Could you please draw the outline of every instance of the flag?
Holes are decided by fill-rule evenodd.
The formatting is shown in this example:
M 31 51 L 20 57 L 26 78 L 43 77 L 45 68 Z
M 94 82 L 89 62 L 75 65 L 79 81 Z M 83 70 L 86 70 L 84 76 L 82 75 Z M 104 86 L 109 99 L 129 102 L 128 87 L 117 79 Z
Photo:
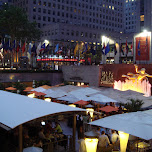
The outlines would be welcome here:
M 33 57 L 34 53 L 36 58 L 37 52 L 36 54 L 37 49 L 35 44 L 33 44 L 33 47 L 31 49 L 31 54 Z
M 69 48 L 68 51 L 67 55 L 70 56 L 71 53 L 69 52 L 71 52 Z
M 128 54 L 129 49 L 128 45 L 127 40 L 126 41 L 126 57 Z
M 148 46 L 148 40 L 146 36 L 146 38 L 145 49 L 145 53 L 149 53 L 147 52 Z
M 79 45 L 78 42 L 74 50 L 74 56 L 76 56 L 76 54 L 79 48 Z
M 138 56 L 140 56 L 140 39 L 138 42 L 138 49 L 137 47 L 138 51 Z
M 45 50 L 45 44 L 44 42 L 41 46 L 41 49 L 38 51 L 40 52 L 44 50 Z
M 103 43 L 103 46 L 101 50 L 102 54 L 105 55 L 105 43 Z
M 58 54 L 62 52 L 63 48 L 64 47 L 60 47 L 60 48 L 57 52 Z
M 106 47 L 105 50 L 105 54 L 106 56 L 109 52 L 110 51 L 109 42 L 108 42 Z
M 59 44 L 57 44 L 55 48 L 54 52 L 57 53 L 59 49 Z
M 121 51 L 124 56 L 124 50 L 123 52 L 122 43 L 120 46 L 120 53 Z
M 93 44 L 91 47 L 91 51 L 92 55 L 95 55 L 96 53 L 96 49 L 95 51 Z
M 41 42 L 40 42 L 37 47 L 36 51 L 37 57 L 39 55 L 41 48 Z
M 21 44 L 20 43 L 19 41 L 17 47 L 16 51 L 19 52 Z
M 50 45 L 48 44 L 45 49 L 43 53 L 43 54 L 47 53 L 50 49 Z
M 22 47 L 22 53 L 26 52 L 25 51 L 26 43 L 25 41 Z
M 32 43 L 29 43 L 28 47 L 27 56 L 30 62 L 31 55 Z
M 114 50 L 115 56 L 117 53 L 117 51 L 116 44 L 114 44 Z

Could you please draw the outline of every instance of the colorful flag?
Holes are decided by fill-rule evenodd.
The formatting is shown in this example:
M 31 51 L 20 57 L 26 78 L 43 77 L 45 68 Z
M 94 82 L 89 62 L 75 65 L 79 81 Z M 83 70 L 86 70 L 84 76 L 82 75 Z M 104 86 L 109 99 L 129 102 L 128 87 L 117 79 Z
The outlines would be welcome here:
M 45 49 L 43 53 L 43 54 L 47 53 L 50 49 L 50 45 L 48 44 Z
M 116 56 L 117 53 L 116 42 L 114 45 L 114 52 Z
M 40 52 L 44 50 L 45 50 L 45 44 L 44 42 L 41 46 L 41 49 L 38 51 Z
M 79 48 L 79 45 L 78 42 L 74 50 L 74 56 L 76 56 L 76 54 Z
M 122 43 L 120 46 L 120 53 L 121 51 L 124 56 L 124 50 L 123 52 Z
M 105 43 L 103 43 L 103 46 L 101 50 L 102 54 L 105 55 L 105 50 L 106 46 L 105 48 Z
M 57 44 L 55 48 L 54 52 L 57 53 L 59 49 L 59 44 Z
M 127 40 L 126 41 L 126 57 L 128 54 L 129 49 L 128 45 Z
M 109 42 L 108 42 L 106 47 L 105 50 L 105 54 L 106 56 L 109 52 L 110 51 Z
M 138 51 L 138 56 L 140 56 L 140 39 L 138 42 L 138 49 L 137 47 Z
M 63 47 L 60 47 L 58 51 L 57 50 L 57 54 L 61 53 L 63 51 Z
M 26 42 L 25 41 L 22 47 L 22 53 L 26 52 L 25 51 L 26 46 Z
M 40 42 L 37 47 L 36 51 L 37 57 L 39 55 L 41 48 L 41 42 Z
M 19 41 L 17 47 L 16 51 L 19 52 L 21 44 L 20 43 Z
M 29 43 L 27 54 L 27 56 L 30 62 L 31 55 L 32 43 Z

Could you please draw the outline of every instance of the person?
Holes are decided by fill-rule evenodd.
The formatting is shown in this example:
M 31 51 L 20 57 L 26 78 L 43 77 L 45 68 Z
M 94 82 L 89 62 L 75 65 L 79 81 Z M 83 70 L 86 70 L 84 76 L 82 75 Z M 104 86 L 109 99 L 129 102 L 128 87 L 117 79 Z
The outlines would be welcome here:
M 61 127 L 59 123 L 58 122 L 54 123 L 56 124 L 55 130 L 58 134 L 62 134 L 63 132 Z
M 115 130 L 112 130 L 111 138 L 111 142 L 112 142 L 113 149 L 117 150 L 119 146 L 119 136 L 116 132 Z
M 88 121 L 88 116 L 86 115 L 83 116 L 83 120 L 84 130 L 85 132 L 88 131 L 87 125 Z
M 101 127 L 97 127 L 96 133 L 97 133 L 99 137 L 101 135 L 100 128 Z
M 78 139 L 82 139 L 84 136 L 84 131 L 83 126 L 80 126 L 78 133 Z
M 108 151 L 107 146 L 107 145 L 111 146 L 109 139 L 107 135 L 106 136 L 104 131 L 102 131 L 101 136 L 100 136 L 98 141 L 97 152 L 104 152 Z
M 44 130 L 45 129 L 41 128 L 38 134 L 40 138 L 41 139 L 45 140 L 46 138 L 44 134 Z

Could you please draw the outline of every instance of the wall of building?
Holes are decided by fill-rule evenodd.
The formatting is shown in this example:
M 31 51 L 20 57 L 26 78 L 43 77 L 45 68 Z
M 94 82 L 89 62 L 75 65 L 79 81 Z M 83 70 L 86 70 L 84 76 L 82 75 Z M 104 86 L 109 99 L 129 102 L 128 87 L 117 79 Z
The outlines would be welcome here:
M 1 71 L 0 76 L 0 82 L 18 82 L 16 81 L 20 80 L 20 82 L 30 82 L 34 80 L 38 81 L 42 80 L 46 80 L 50 81 L 51 86 L 52 85 L 56 85 L 59 84 L 63 82 L 63 77 L 62 72 L 42 73 L 26 73 L 28 72 L 24 73 L 2 73 Z
M 70 82 L 78 82 L 89 83 L 90 86 L 94 86 L 98 87 L 99 85 L 99 76 L 100 78 L 99 74 L 100 68 L 99 66 L 63 66 L 62 68 L 63 76 L 64 80 Z

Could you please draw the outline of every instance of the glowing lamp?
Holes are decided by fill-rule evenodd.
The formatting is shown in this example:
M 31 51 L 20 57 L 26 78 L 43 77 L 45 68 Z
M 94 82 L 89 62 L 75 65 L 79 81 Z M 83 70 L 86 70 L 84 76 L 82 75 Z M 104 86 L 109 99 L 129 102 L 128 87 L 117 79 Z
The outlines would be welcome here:
M 73 104 L 71 104 L 68 106 L 75 107 L 77 106 Z
M 129 136 L 130 135 L 121 131 L 118 131 L 120 139 L 120 151 L 122 152 L 126 152 L 127 145 Z
M 84 133 L 86 138 L 85 137 L 85 141 L 87 152 L 96 152 L 97 148 L 98 140 L 98 134 L 96 132 L 92 131 L 88 132 L 86 132 Z
M 52 99 L 48 98 L 43 99 L 48 102 L 51 102 L 51 100 Z
M 91 118 L 93 118 L 93 114 L 94 110 L 93 108 L 88 108 L 86 109 L 88 114 L 89 111 Z
M 33 98 L 35 97 L 35 93 L 31 93 L 33 94 L 29 94 L 28 97 Z

